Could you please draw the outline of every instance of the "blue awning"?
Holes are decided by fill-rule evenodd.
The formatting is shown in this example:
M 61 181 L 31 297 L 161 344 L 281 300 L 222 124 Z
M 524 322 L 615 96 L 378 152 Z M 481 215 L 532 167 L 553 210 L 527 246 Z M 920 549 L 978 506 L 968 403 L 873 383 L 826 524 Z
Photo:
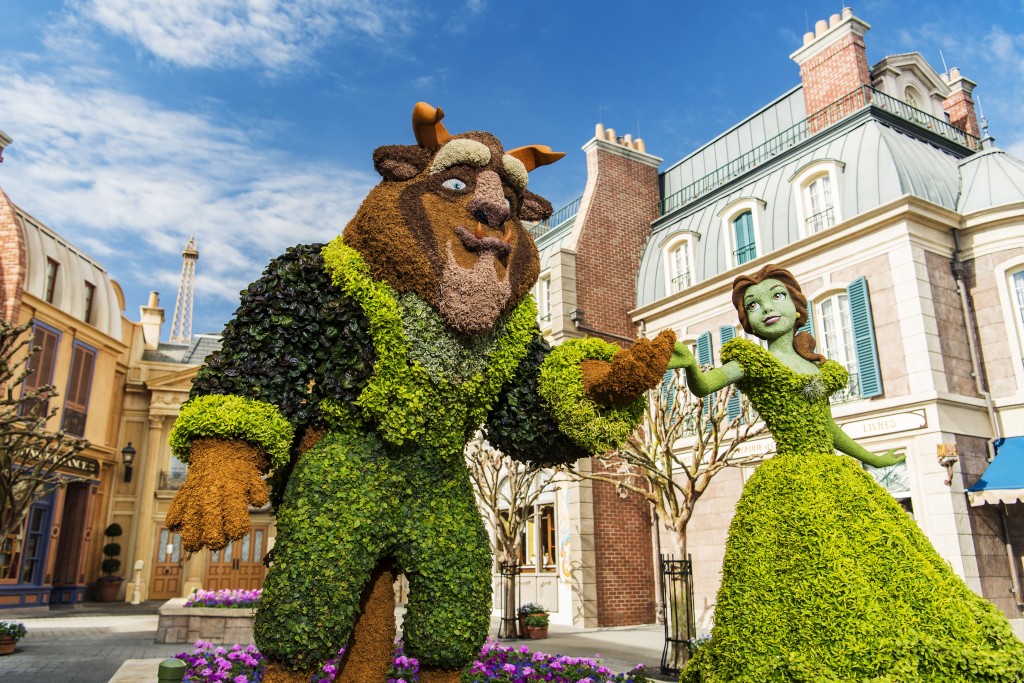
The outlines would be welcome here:
M 966 489 L 971 505 L 1003 503 L 1015 503 L 1024 500 L 1024 435 L 995 440 L 996 456 L 976 483 Z

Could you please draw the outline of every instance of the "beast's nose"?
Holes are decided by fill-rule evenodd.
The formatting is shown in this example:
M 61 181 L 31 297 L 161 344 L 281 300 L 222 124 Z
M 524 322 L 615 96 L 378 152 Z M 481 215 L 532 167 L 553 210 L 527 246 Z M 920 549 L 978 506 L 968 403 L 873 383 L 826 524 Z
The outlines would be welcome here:
M 485 170 L 477 176 L 476 189 L 473 198 L 467 206 L 468 211 L 472 214 L 475 220 L 494 229 L 499 229 L 510 218 L 510 212 L 502 188 L 500 179 L 495 171 Z

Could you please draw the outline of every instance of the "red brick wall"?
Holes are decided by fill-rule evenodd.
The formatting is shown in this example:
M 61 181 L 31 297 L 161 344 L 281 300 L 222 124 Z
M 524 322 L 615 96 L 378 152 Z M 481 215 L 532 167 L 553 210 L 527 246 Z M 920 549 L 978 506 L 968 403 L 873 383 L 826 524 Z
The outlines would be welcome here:
M 635 339 L 636 331 L 628 313 L 636 304 L 636 279 L 645 242 L 650 233 L 650 224 L 658 215 L 659 188 L 657 168 L 596 147 L 588 153 L 588 174 L 593 192 L 591 202 L 585 215 L 576 249 L 577 307 L 585 313 L 581 325 L 591 329 Z
M 613 485 L 601 482 L 594 482 L 592 491 L 593 501 L 598 626 L 606 627 L 654 623 L 656 619 L 655 586 L 650 506 L 639 495 L 632 493 L 621 499 Z M 603 463 L 595 459 L 593 465 L 595 471 L 603 470 Z
M 969 94 L 962 89 L 951 94 L 943 103 L 944 109 L 949 116 L 950 124 L 980 138 L 980 130 L 977 119 L 973 100 Z
M 582 324 L 586 328 L 634 339 L 637 333 L 628 312 L 636 306 L 636 278 L 644 246 L 650 233 L 650 224 L 658 215 L 659 188 L 657 167 L 595 146 L 588 151 L 588 188 L 590 203 L 586 213 L 578 218 L 582 223 L 576 249 L 577 305 L 584 313 Z M 634 493 L 623 500 L 611 484 L 593 482 L 593 503 L 598 625 L 617 626 L 652 623 L 656 620 L 655 573 L 651 535 L 651 519 L 647 503 Z M 595 460 L 592 466 L 599 471 L 603 464 Z M 622 342 L 608 336 L 609 341 Z
M 801 65 L 800 70 L 805 102 L 805 109 L 808 117 L 849 94 L 862 85 L 870 85 L 871 81 L 863 36 L 851 32 Z
M 17 324 L 26 271 L 26 257 L 24 235 L 13 205 L 4 193 L 0 189 L 0 316 L 12 323 Z

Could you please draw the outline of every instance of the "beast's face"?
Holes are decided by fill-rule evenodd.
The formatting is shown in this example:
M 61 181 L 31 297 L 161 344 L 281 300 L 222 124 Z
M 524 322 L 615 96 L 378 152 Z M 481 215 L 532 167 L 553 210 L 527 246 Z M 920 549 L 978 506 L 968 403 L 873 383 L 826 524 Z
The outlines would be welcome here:
M 489 329 L 527 293 L 539 274 L 539 263 L 536 249 L 521 220 L 540 220 L 551 215 L 551 204 L 527 190 L 528 171 L 562 157 L 539 145 L 505 152 L 500 142 L 489 133 L 473 132 L 450 137 L 440 124 L 441 112 L 421 103 L 413 113 L 419 146 L 385 146 L 374 151 L 374 164 L 384 179 L 370 193 L 345 231 L 344 241 L 361 253 L 374 275 L 400 292 L 414 292 L 437 308 L 447 325 L 464 334 L 481 334 Z M 417 113 L 427 121 L 417 128 Z

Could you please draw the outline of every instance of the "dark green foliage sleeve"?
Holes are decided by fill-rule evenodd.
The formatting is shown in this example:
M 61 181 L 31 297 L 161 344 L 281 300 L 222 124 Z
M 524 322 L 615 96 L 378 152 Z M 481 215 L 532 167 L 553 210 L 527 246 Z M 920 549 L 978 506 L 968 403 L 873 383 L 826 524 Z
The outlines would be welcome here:
M 269 264 L 261 277 L 241 293 L 240 304 L 233 318 L 224 329 L 221 349 L 209 356 L 195 378 L 190 397 L 219 394 L 233 395 L 258 400 L 275 406 L 300 434 L 300 428 L 317 423 L 316 407 L 321 400 L 329 397 L 344 403 L 354 403 L 372 370 L 374 359 L 368 322 L 358 307 L 347 300 L 325 271 L 320 244 L 294 246 Z
M 541 467 L 547 467 L 572 463 L 588 454 L 563 434 L 555 422 L 550 410 L 543 402 L 538 393 L 540 366 L 551 350 L 545 339 L 537 333 L 532 339 L 526 356 L 517 368 L 511 380 L 503 389 L 485 425 L 485 434 L 491 445 L 517 460 Z

